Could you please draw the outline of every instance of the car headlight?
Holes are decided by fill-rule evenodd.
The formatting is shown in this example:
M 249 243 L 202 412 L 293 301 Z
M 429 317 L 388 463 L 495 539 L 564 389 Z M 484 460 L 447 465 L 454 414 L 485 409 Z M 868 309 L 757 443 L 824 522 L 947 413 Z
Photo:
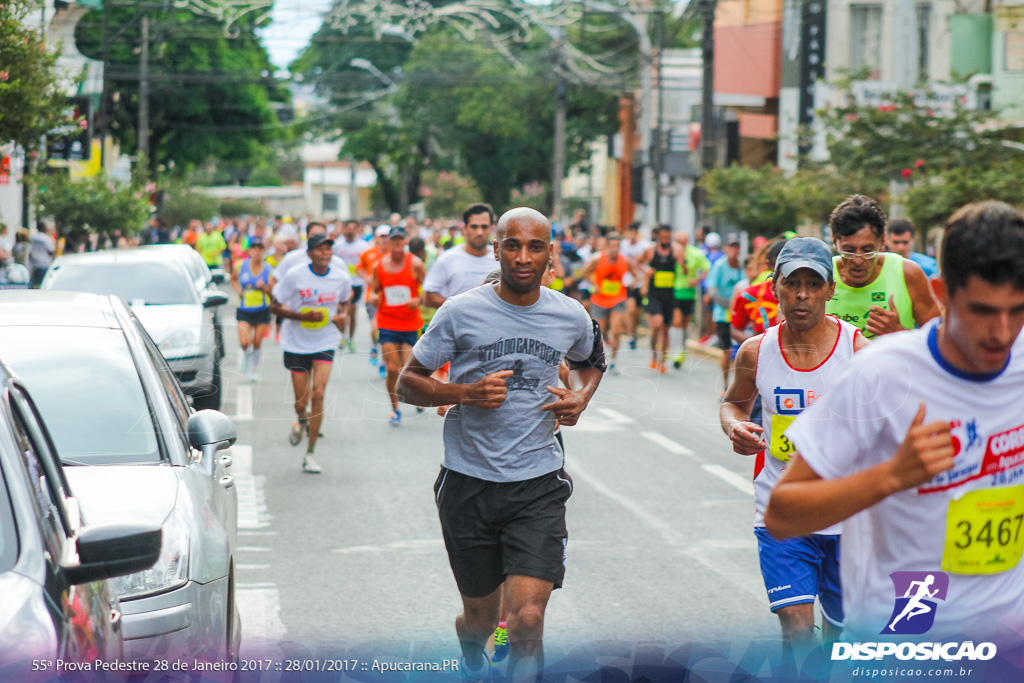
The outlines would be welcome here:
M 187 582 L 189 566 L 190 530 L 182 513 L 176 508 L 169 516 L 162 526 L 162 544 L 160 557 L 151 569 L 111 579 L 120 600 L 138 597 L 175 588 Z
M 199 330 L 195 328 L 180 329 L 157 346 L 166 359 L 180 358 L 203 355 L 204 353 Z

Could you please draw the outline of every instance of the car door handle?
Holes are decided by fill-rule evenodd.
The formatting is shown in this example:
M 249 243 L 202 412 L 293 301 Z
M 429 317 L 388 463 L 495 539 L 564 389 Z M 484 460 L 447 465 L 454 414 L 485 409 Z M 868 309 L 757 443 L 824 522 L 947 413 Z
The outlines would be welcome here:
M 221 486 L 225 488 L 229 488 L 233 487 L 234 483 L 232 476 L 225 476 L 220 479 Z
M 232 466 L 233 460 L 231 456 L 227 455 L 223 455 L 220 459 L 220 463 L 224 468 L 228 468 Z

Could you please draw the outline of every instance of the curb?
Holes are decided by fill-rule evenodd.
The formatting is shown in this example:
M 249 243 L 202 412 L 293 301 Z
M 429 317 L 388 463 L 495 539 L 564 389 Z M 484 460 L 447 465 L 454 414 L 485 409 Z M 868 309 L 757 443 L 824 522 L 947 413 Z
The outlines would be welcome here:
M 687 353 L 700 357 L 721 360 L 724 352 L 720 349 L 716 347 L 701 344 L 697 341 L 693 340 L 688 340 L 687 345 Z

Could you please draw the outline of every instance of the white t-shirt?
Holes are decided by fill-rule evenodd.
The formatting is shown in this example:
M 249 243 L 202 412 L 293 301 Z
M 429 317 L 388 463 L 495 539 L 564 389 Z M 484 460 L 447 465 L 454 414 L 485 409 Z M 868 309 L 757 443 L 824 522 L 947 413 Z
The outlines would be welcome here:
M 423 286 L 424 291 L 437 293 L 446 299 L 468 291 L 480 285 L 487 274 L 498 268 L 499 264 L 490 249 L 482 256 L 474 256 L 467 253 L 464 245 L 459 245 L 446 251 L 438 257 L 427 274 Z
M 973 376 L 951 366 L 939 353 L 936 335 L 938 320 L 918 330 L 886 335 L 855 356 L 837 386 L 802 414 L 786 432 L 806 462 L 823 479 L 841 478 L 891 459 L 903 441 L 922 400 L 927 404 L 925 423 L 940 420 L 951 422 L 956 452 L 954 468 L 917 488 L 897 493 L 843 522 L 841 571 L 845 616 L 845 638 L 880 641 L 893 618 L 896 587 L 900 580 L 892 572 L 946 573 L 949 588 L 944 600 L 935 600 L 934 625 L 922 636 L 908 636 L 933 641 L 948 639 L 1019 643 L 1024 636 L 1024 562 L 1020 561 L 1024 532 L 1024 419 L 1024 340 L 1018 337 L 1006 369 L 992 377 Z
M 333 248 L 333 253 L 344 261 L 351 277 L 353 286 L 365 286 L 365 280 L 356 274 L 356 268 L 359 264 L 361 255 L 372 246 L 367 242 L 358 238 L 350 242 L 342 238 L 335 241 Z
M 288 252 L 282 259 L 280 263 L 275 267 L 274 274 L 275 280 L 279 281 L 288 272 L 294 268 L 300 266 L 310 266 L 311 260 L 305 247 L 300 247 Z M 331 258 L 330 267 L 332 269 L 348 270 L 347 263 L 341 258 L 335 255 Z
M 336 268 L 332 265 L 324 276 L 316 274 L 311 267 L 293 268 L 284 274 L 271 291 L 276 301 L 297 312 L 311 309 L 322 309 L 325 315 L 320 322 L 303 322 L 291 319 L 284 319 L 281 329 L 281 346 L 284 351 L 300 354 L 316 353 L 337 348 L 341 338 L 341 331 L 329 321 L 338 314 L 338 306 L 349 300 L 352 293 L 351 279 L 345 267 Z
M 780 341 L 781 330 L 785 322 L 767 329 L 760 340 L 756 370 L 756 384 L 763 410 L 761 424 L 764 430 L 763 437 L 769 447 L 758 456 L 754 479 L 755 497 L 754 527 L 764 527 L 764 514 L 771 491 L 784 471 L 795 450 L 788 438 L 788 426 L 807 408 L 835 389 L 837 377 L 842 376 L 854 352 L 854 345 L 859 329 L 830 315 L 840 326 L 831 353 L 813 369 L 803 370 L 792 368 L 782 351 Z M 837 524 L 816 532 L 826 535 L 841 533 L 841 525 Z
M 637 263 L 646 250 L 653 243 L 643 239 L 639 239 L 634 245 L 624 238 L 620 243 L 620 252 Z

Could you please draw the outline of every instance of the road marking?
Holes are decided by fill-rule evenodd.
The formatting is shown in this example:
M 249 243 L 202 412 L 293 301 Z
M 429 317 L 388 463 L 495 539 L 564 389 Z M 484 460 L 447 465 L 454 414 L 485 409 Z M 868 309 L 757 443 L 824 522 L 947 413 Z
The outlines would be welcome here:
M 236 549 L 239 551 L 250 552 L 268 552 L 272 551 L 272 548 L 262 547 L 240 546 Z
M 594 408 L 595 411 L 614 421 L 625 423 L 636 423 L 635 419 L 613 409 L 599 406 Z
M 264 658 L 273 653 L 277 653 L 280 648 L 279 643 L 286 637 L 286 629 L 280 617 L 280 595 L 273 583 L 258 583 L 244 584 L 238 583 L 236 587 L 236 600 L 243 629 L 243 637 L 240 649 L 243 655 L 250 655 L 250 658 Z
M 253 400 L 252 385 L 248 384 L 240 384 L 236 390 L 236 414 L 230 417 L 234 420 L 245 421 L 254 419 L 253 408 Z
M 278 534 L 278 531 L 243 531 L 242 530 L 238 531 L 238 536 L 274 536 Z
M 265 569 L 269 569 L 271 565 L 263 564 L 238 564 L 235 568 L 249 570 Z
M 401 551 L 408 550 L 421 552 L 426 551 L 432 552 L 444 545 L 442 539 L 423 539 L 405 540 L 376 545 L 364 545 L 335 549 L 330 552 L 342 554 L 375 553 L 393 551 Z
M 718 477 L 727 483 L 742 491 L 750 496 L 754 496 L 754 487 L 751 481 L 736 473 L 720 465 L 712 464 L 705 464 L 701 467 L 706 471 Z
M 257 589 L 276 588 L 276 584 L 272 582 L 252 582 L 248 583 L 236 583 L 236 589 L 243 590 Z
M 622 413 L 612 409 L 603 407 L 596 407 L 591 411 L 584 412 L 576 426 L 567 428 L 573 432 L 592 433 L 601 433 L 620 432 L 625 430 L 627 426 L 636 424 L 636 420 Z
M 238 521 L 237 526 L 240 531 L 262 529 L 269 526 L 271 517 L 267 510 L 265 499 L 264 485 L 265 477 L 254 475 L 252 470 L 253 452 L 252 446 L 235 444 L 229 451 L 232 458 L 231 474 L 235 479 L 238 501 Z
M 658 432 L 643 431 L 640 435 L 653 443 L 662 447 L 674 454 L 679 455 L 686 455 L 693 456 L 694 452 L 686 447 Z

